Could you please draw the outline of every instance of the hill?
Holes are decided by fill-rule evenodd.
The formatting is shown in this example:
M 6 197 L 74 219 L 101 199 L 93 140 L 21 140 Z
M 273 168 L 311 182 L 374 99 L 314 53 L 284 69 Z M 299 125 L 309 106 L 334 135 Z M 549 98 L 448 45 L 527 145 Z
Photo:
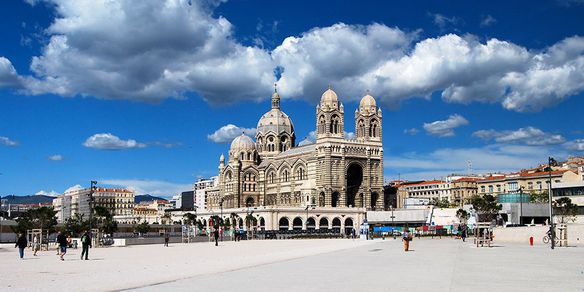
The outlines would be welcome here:
M 146 194 L 147 195 L 136 195 L 135 198 L 135 203 L 138 203 L 146 201 L 163 200 L 167 201 L 167 199 Z

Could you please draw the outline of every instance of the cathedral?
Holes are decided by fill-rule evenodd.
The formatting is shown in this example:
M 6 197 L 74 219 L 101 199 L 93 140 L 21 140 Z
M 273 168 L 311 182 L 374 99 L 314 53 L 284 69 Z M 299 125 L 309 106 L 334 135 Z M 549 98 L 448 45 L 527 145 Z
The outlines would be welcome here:
M 354 113 L 355 135 L 351 140 L 346 136 L 344 119 L 345 109 L 335 92 L 330 87 L 322 95 L 315 112 L 315 142 L 306 139 L 297 144 L 294 125 L 291 118 L 281 109 L 279 92 L 275 89 L 271 99 L 271 109 L 258 120 L 255 140 L 243 133 L 232 141 L 227 158 L 222 155 L 219 160 L 219 182 L 217 191 L 206 198 L 209 210 L 228 209 L 244 211 L 255 210 L 259 227 L 270 230 L 284 229 L 337 228 L 357 228 L 364 218 L 365 211 L 383 206 L 383 159 L 382 136 L 382 112 L 371 95 L 367 94 L 363 97 Z

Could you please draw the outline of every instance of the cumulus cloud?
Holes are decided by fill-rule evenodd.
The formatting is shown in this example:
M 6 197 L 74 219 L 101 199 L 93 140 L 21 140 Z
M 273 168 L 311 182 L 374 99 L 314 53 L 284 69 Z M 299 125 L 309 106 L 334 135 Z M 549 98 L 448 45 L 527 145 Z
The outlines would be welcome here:
M 317 137 L 316 136 L 316 131 L 312 130 L 314 131 L 310 131 L 306 137 L 300 140 L 302 140 L 306 139 L 312 142 L 315 142 Z M 350 132 L 344 131 L 344 138 L 350 140 L 352 140 L 356 138 L 355 134 L 354 132 Z
M 126 188 L 134 191 L 136 196 L 137 195 L 151 194 L 149 195 L 168 197 L 172 195 L 180 194 L 181 192 L 186 191 L 192 190 L 193 186 L 190 184 L 183 184 L 157 180 L 126 179 L 106 179 L 100 181 L 100 184 L 108 185 Z
M 83 144 L 83 146 L 96 149 L 103 150 L 119 150 L 137 148 L 142 148 L 147 146 L 132 139 L 123 140 L 116 136 L 109 133 L 100 133 L 90 136 Z
M 247 128 L 239 127 L 235 125 L 231 124 L 226 124 L 228 125 L 223 126 L 211 134 L 207 135 L 208 139 L 216 143 L 230 143 L 234 138 L 243 134 L 250 136 L 250 137 L 254 137 L 256 133 L 256 128 Z
M 488 130 L 480 130 L 473 133 L 473 136 L 486 140 L 493 140 L 500 143 L 509 143 L 529 145 L 551 145 L 565 143 L 565 139 L 562 135 L 547 133 L 537 128 L 531 127 L 527 127 L 525 128 L 520 128 L 516 130 L 497 131 L 492 129 Z
M 193 0 L 190 6 L 186 1 L 167 0 L 163 1 L 84 1 L 48 0 L 56 10 L 56 18 L 46 31 L 50 36 L 49 43 L 43 48 L 42 55 L 33 58 L 31 68 L 36 78 L 28 79 L 27 92 L 33 94 L 53 93 L 65 96 L 86 95 L 105 98 L 128 99 L 155 102 L 168 97 L 181 98 L 185 92 L 196 92 L 212 103 L 225 103 L 243 99 L 258 99 L 268 92 L 274 80 L 272 72 L 274 66 L 268 52 L 254 47 L 244 47 L 232 39 L 232 24 L 223 17 L 213 18 L 206 4 Z
M 584 139 L 575 139 L 577 140 L 570 141 L 565 143 L 564 146 L 566 148 L 570 150 L 580 151 L 584 151 Z
M 55 161 L 61 161 L 65 158 L 61 155 L 57 154 L 53 155 L 52 155 L 48 157 L 48 160 Z
M 13 146 L 17 146 L 20 144 L 16 141 L 12 140 L 9 138 L 4 136 L 0 136 L 0 145 Z
M 155 102 L 167 98 L 180 98 L 191 92 L 197 93 L 209 102 L 217 104 L 246 100 L 259 100 L 269 96 L 271 86 L 277 77 L 281 95 L 285 98 L 303 98 L 315 102 L 330 82 L 344 100 L 358 100 L 366 88 L 376 93 L 377 100 L 385 106 L 396 107 L 404 100 L 412 98 L 429 98 L 433 92 L 441 92 L 443 101 L 466 104 L 472 102 L 499 103 L 506 109 L 520 112 L 537 111 L 556 104 L 584 90 L 584 38 L 579 36 L 567 38 L 547 48 L 531 49 L 497 39 L 480 40 L 478 36 L 449 34 L 433 38 L 420 39 L 418 31 L 406 31 L 381 24 L 359 25 L 335 24 L 331 26 L 314 28 L 297 36 L 288 37 L 271 51 L 260 47 L 242 45 L 234 38 L 232 25 L 226 18 L 213 16 L 214 5 L 175 0 L 157 1 L 138 1 L 124 0 L 101 2 L 95 1 L 45 0 L 53 4 L 56 17 L 46 30 L 49 40 L 39 56 L 33 57 L 31 65 L 32 76 L 18 76 L 8 59 L 0 59 L 0 84 L 17 88 L 24 94 L 41 94 L 50 93 L 66 96 L 90 96 Z M 459 21 L 454 18 L 436 14 L 432 16 L 438 24 Z
M 490 15 L 487 15 L 483 17 L 480 24 L 481 27 L 485 27 L 490 26 L 496 23 L 497 21 L 494 17 Z
M 419 130 L 416 128 L 409 128 L 404 130 L 404 134 L 413 135 L 414 135 L 418 134 Z
M 7 58 L 0 56 L 0 87 L 20 87 L 20 78 L 12 64 Z
M 454 130 L 455 128 L 469 124 L 468 120 L 466 120 L 463 116 L 456 114 L 448 116 L 450 117 L 446 120 L 442 120 L 436 121 L 429 123 L 424 123 L 423 127 L 427 133 L 434 136 L 445 137 L 450 137 L 455 135 Z

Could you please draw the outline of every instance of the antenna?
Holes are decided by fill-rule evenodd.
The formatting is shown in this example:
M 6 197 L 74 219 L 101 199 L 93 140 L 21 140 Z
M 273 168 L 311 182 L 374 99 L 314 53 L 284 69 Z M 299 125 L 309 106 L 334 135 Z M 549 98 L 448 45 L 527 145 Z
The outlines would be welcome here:
M 472 161 L 468 160 L 467 163 L 467 169 L 468 175 L 471 175 L 472 173 Z

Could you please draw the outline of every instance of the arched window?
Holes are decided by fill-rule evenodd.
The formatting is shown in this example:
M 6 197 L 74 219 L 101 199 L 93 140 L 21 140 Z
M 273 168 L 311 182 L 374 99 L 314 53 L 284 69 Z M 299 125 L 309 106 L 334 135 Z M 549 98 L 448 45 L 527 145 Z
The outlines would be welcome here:
M 302 167 L 298 167 L 297 171 L 296 172 L 296 179 L 298 180 L 302 180 L 306 179 L 305 174 L 304 168 Z
M 288 145 L 287 141 L 288 141 L 286 136 L 282 136 L 281 139 L 281 151 L 286 151 L 288 149 Z
M 372 120 L 370 123 L 369 132 L 369 136 L 372 137 L 376 137 L 378 136 L 377 131 L 378 125 L 377 120 Z
M 333 115 L 331 119 L 330 128 L 330 133 L 332 134 L 336 134 L 340 132 L 340 130 L 339 126 L 340 120 L 338 116 L 337 115 Z
M 321 133 L 325 133 L 326 121 L 326 120 L 323 114 L 319 117 L 319 121 L 318 132 Z
M 289 174 L 287 169 L 283 171 L 282 174 L 282 181 L 284 182 L 288 182 L 288 176 Z
M 275 138 L 272 136 L 271 136 L 267 138 L 267 143 L 268 141 L 267 145 L 268 151 L 275 151 Z

